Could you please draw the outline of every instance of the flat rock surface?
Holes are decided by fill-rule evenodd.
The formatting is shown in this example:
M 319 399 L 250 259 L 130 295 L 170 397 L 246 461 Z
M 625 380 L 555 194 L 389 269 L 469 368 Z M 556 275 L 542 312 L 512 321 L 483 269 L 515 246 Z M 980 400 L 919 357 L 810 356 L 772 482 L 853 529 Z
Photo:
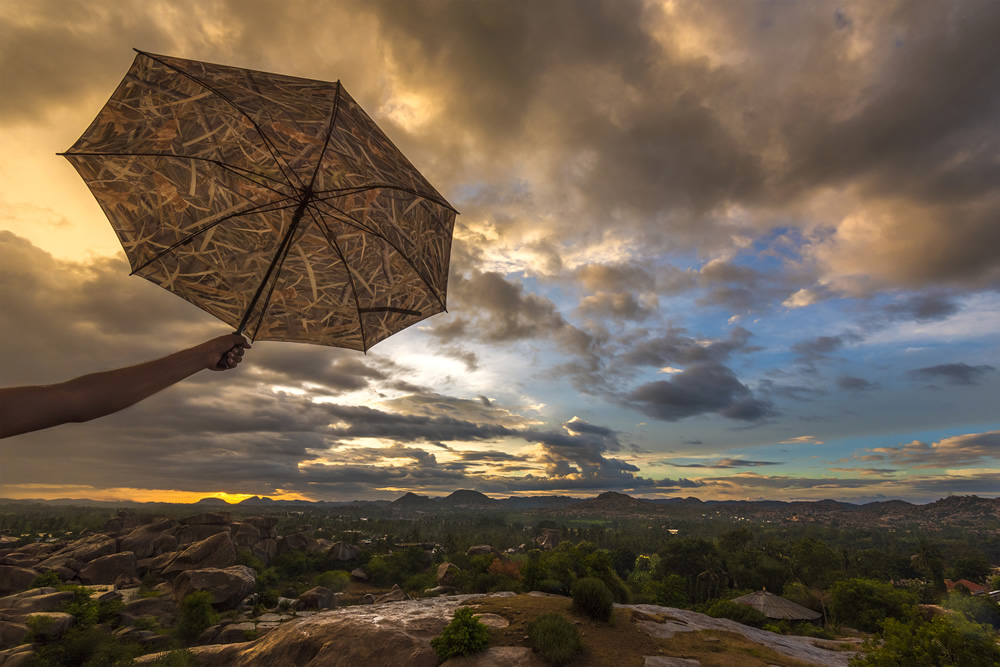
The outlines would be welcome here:
M 817 646 L 814 639 L 805 637 L 782 635 L 744 625 L 728 619 L 715 618 L 692 611 L 653 605 L 624 605 L 629 608 L 666 619 L 663 623 L 639 620 L 636 626 L 654 637 L 668 639 L 678 632 L 692 632 L 706 630 L 716 630 L 729 632 L 741 635 L 753 642 L 769 648 L 783 655 L 815 665 L 834 667 L 847 667 L 850 658 L 854 656 L 855 652 L 835 651 Z M 821 644 L 830 642 L 819 639 Z
M 441 667 L 548 667 L 548 663 L 530 648 L 514 646 L 502 646 L 500 647 L 492 647 L 480 653 L 465 657 L 453 658 L 443 663 Z

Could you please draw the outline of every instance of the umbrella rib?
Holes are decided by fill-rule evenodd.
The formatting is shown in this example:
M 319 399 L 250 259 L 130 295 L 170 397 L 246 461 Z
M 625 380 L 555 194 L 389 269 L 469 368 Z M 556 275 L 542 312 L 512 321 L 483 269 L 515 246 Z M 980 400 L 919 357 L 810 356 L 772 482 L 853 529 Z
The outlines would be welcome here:
M 339 257 L 347 274 L 348 280 L 351 287 L 357 313 L 357 318 L 362 340 L 363 352 L 367 352 L 367 345 L 364 324 L 357 290 L 351 270 L 333 234 L 321 216 L 314 216 L 312 208 L 308 210 L 310 216 L 323 233 L 324 236 Z
M 135 49 L 137 52 L 184 76 L 213 93 L 228 103 L 235 109 L 246 117 L 256 130 L 275 163 L 285 176 L 290 186 L 293 177 L 301 187 L 303 185 L 297 175 L 283 159 L 279 159 L 280 154 L 259 125 L 253 117 L 229 97 L 209 84 L 177 67 L 171 65 L 155 55 Z M 285 172 L 286 167 L 291 172 L 292 179 Z
M 224 216 L 220 219 L 207 224 L 191 233 L 155 255 L 150 259 L 138 267 L 131 271 L 130 275 L 134 275 L 151 264 L 177 248 L 189 242 L 197 236 L 208 230 L 213 228 L 225 221 L 233 218 L 256 213 L 263 213 L 290 208 L 298 203 L 297 200 L 290 204 L 268 208 L 267 207 L 280 203 L 281 200 L 259 205 L 237 212 Z M 291 197 L 286 197 L 285 201 L 295 199 Z
M 446 306 L 443 300 L 431 284 L 429 280 L 419 271 L 407 254 L 403 252 L 385 236 L 373 231 L 371 233 L 380 238 L 392 248 L 399 256 L 403 258 L 414 272 L 421 280 L 430 292 L 437 300 L 445 312 L 447 312 Z M 340 214 L 357 223 L 364 230 L 364 225 L 358 221 L 352 216 L 329 202 L 320 200 L 324 204 L 332 208 Z
M 459 212 L 445 200 L 413 189 L 386 183 L 375 183 L 373 184 L 343 188 L 318 191 L 319 195 L 330 194 L 326 197 L 320 196 L 316 198 L 321 201 L 348 195 L 357 194 L 371 190 L 378 189 L 387 189 L 399 191 L 414 195 L 435 203 L 448 209 L 458 214 Z
M 321 167 L 339 114 L 340 101 L 341 97 L 341 86 L 339 80 L 337 82 L 337 89 L 329 124 L 324 143 L 319 156 L 308 187 L 311 192 Z
M 209 162 L 228 170 L 238 176 L 279 194 L 286 194 L 276 189 L 247 176 L 249 174 L 282 185 L 288 184 L 247 169 L 243 169 L 215 159 L 193 156 L 159 153 L 132 153 L 110 152 L 67 152 L 56 154 L 66 157 L 79 156 L 114 157 L 118 156 L 129 157 L 151 157 L 184 159 Z

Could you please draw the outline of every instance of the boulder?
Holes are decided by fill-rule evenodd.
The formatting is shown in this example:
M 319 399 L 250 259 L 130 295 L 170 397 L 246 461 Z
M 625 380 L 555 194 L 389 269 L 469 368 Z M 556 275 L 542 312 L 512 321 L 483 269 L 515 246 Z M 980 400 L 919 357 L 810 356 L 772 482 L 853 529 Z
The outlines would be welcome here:
M 65 547 L 65 543 L 61 542 L 35 542 L 20 547 L 16 552 L 40 558 L 45 557 Z
M 476 545 L 471 547 L 467 550 L 466 555 L 470 557 L 472 556 L 489 554 L 494 552 L 494 549 L 489 545 Z
M 24 624 L 0 620 L 0 650 L 7 649 L 21 644 L 29 631 L 29 627 Z
M 344 542 L 335 542 L 326 553 L 329 558 L 339 561 L 349 561 L 357 559 L 360 550 L 357 546 Z
M 183 518 L 179 520 L 181 524 L 193 526 L 194 525 L 226 525 L 232 523 L 232 516 L 231 512 L 225 511 L 220 512 L 206 512 Z
M 277 534 L 276 527 L 279 520 L 275 517 L 252 517 L 244 519 L 243 523 L 252 525 L 260 531 L 262 538 L 267 539 L 277 539 Z
M 272 538 L 265 538 L 251 548 L 251 552 L 266 565 L 277 555 L 277 541 Z
M 158 556 L 164 553 L 175 551 L 179 545 L 177 539 L 173 534 L 178 524 L 173 519 L 163 519 L 136 528 L 123 537 L 120 541 L 120 551 L 133 551 L 139 560 Z
M 336 601 L 332 590 L 321 586 L 317 586 L 301 594 L 295 604 L 295 610 L 316 610 L 327 609 L 335 606 Z
M 0 565 L 0 596 L 4 596 L 28 589 L 34 579 L 38 576 L 38 572 L 27 568 L 8 565 Z
M 33 644 L 26 644 L 9 649 L 0 652 L 0 664 L 4 667 L 26 667 L 32 662 L 35 653 Z
M 41 558 L 33 555 L 17 551 L 13 551 L 0 558 L 0 564 L 5 565 L 9 565 L 19 567 L 31 567 L 41 561 Z
M 141 522 L 139 517 L 131 510 L 121 510 L 113 517 L 106 522 L 104 526 L 103 533 L 116 534 L 130 531 L 137 527 Z
M 370 593 L 366 593 L 362 598 L 362 604 L 368 605 L 370 604 L 374 604 L 376 600 L 375 596 Z
M 453 586 L 454 578 L 461 570 L 459 567 L 449 562 L 445 562 L 437 567 L 436 578 L 439 586 Z
M 291 551 L 302 551 L 306 553 L 315 553 L 318 549 L 318 543 L 314 538 L 304 533 L 300 532 L 292 535 L 285 536 L 277 540 L 277 554 L 279 555 Z
M 0 600 L 0 607 L 11 619 L 18 620 L 26 618 L 32 614 L 48 612 L 54 612 L 73 599 L 75 594 L 71 591 L 63 591 L 57 592 L 52 587 L 25 591 L 29 593 L 36 591 L 51 591 L 43 593 L 28 595 L 23 597 L 9 596 Z
M 135 578 L 137 563 L 135 554 L 131 550 L 101 557 L 87 564 L 78 574 L 78 578 L 84 585 L 105 584 L 114 584 L 117 579 L 122 576 Z
M 228 532 L 221 532 L 193 544 L 175 557 L 163 570 L 163 575 L 167 576 L 189 570 L 211 568 L 227 568 L 235 564 L 236 558 L 236 552 L 231 538 Z
M 115 580 L 113 585 L 115 590 L 138 588 L 143 584 L 137 577 L 126 574 L 120 574 Z
M 198 542 L 219 533 L 231 534 L 231 528 L 227 525 L 205 524 L 197 524 L 183 526 L 177 530 L 176 534 L 177 542 L 181 547 Z
M 259 529 L 251 523 L 243 522 L 238 526 L 233 534 L 233 541 L 237 546 L 252 547 L 258 544 L 263 538 Z
M 543 529 L 542 533 L 536 540 L 541 550 L 551 550 L 558 546 L 560 539 L 560 531 L 557 529 Z
M 26 621 L 26 625 L 32 628 L 35 633 L 40 637 L 49 640 L 57 639 L 66 633 L 74 624 L 76 620 L 74 616 L 68 613 L 60 612 L 38 612 L 30 615 Z
M 214 637 L 214 644 L 228 644 L 239 643 L 248 641 L 248 636 L 255 632 L 255 624 L 252 622 L 244 622 L 240 623 L 233 623 L 226 626 Z
M 44 571 L 65 567 L 78 571 L 83 565 L 100 557 L 116 553 L 117 549 L 116 539 L 104 535 L 92 535 L 72 542 L 39 563 L 37 569 Z
M 375 600 L 375 604 L 379 604 L 387 602 L 396 602 L 410 599 L 400 587 L 397 583 L 389 593 L 379 596 Z
M 368 581 L 369 575 L 365 571 L 360 568 L 357 568 L 351 571 L 351 576 L 359 580 L 364 581 Z
M 424 591 L 425 595 L 430 597 L 444 595 L 449 595 L 456 592 L 456 587 L 440 585 L 433 588 L 429 588 Z
M 238 565 L 223 569 L 209 568 L 184 571 L 174 581 L 174 599 L 179 604 L 187 594 L 197 591 L 208 591 L 212 596 L 212 606 L 220 610 L 233 609 L 254 590 L 256 576 L 253 570 L 246 566 Z
M 125 613 L 137 618 L 143 616 L 153 616 L 162 627 L 168 627 L 173 625 L 178 611 L 173 597 L 164 595 L 156 598 L 137 598 L 125 604 Z

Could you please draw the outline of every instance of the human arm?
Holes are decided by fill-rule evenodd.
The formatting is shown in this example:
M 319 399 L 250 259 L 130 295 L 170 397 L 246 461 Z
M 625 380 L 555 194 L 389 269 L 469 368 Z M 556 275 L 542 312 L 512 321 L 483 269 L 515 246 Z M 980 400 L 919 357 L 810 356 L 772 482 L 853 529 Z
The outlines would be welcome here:
M 16 435 L 46 428 L 69 422 L 84 422 L 113 413 L 130 406 L 204 369 L 221 370 L 235 368 L 250 345 L 241 335 L 229 334 L 156 360 L 128 367 L 86 375 L 59 384 L 5 388 L 0 389 L 0 438 Z

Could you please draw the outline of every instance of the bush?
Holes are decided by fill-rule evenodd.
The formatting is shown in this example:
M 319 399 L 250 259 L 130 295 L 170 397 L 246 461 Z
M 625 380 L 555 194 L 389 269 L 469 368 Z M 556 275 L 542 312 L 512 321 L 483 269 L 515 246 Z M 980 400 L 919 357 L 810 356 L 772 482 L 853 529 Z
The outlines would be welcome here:
M 596 620 L 607 621 L 611 618 L 613 606 L 613 597 L 611 592 L 601 580 L 587 577 L 578 580 L 571 586 L 571 594 L 573 601 L 573 608 Z
M 467 656 L 487 648 L 489 641 L 489 628 L 476 618 L 472 609 L 468 607 L 463 607 L 456 610 L 451 622 L 444 629 L 441 635 L 431 640 L 431 644 L 441 662 L 457 656 Z
M 350 576 L 348 572 L 341 570 L 330 570 L 318 575 L 315 579 L 316 586 L 322 586 L 334 592 L 340 592 L 346 589 L 350 581 Z
M 866 632 L 878 632 L 880 622 L 887 617 L 900 619 L 905 617 L 907 607 L 916 603 L 916 597 L 908 591 L 896 588 L 890 584 L 872 580 L 855 578 L 839 581 L 830 589 L 831 601 L 830 608 L 838 622 Z
M 530 623 L 528 627 L 529 643 L 549 663 L 555 665 L 562 665 L 570 661 L 573 657 L 583 646 L 577 629 L 574 624 L 561 615 L 554 613 L 548 613 L 540 616 Z
M 769 623 L 769 619 L 761 612 L 748 605 L 726 600 L 719 600 L 711 605 L 706 611 L 707 615 L 717 618 L 725 618 L 749 626 L 757 628 L 762 628 Z
M 184 641 L 190 643 L 197 639 L 200 634 L 219 620 L 218 615 L 211 605 L 212 595 L 206 591 L 196 591 L 185 596 L 180 605 L 178 621 L 176 631 L 179 637 Z
M 30 589 L 44 587 L 55 587 L 59 586 L 63 583 L 61 578 L 56 570 L 51 570 L 35 577 L 28 588 Z
M 926 622 L 915 614 L 905 621 L 887 618 L 882 625 L 882 637 L 873 637 L 864 642 L 861 653 L 849 662 L 852 667 L 884 667 L 936 665 L 960 665 L 964 667 L 994 667 L 1000 663 L 1000 651 L 991 628 L 970 622 L 960 615 L 943 615 Z

